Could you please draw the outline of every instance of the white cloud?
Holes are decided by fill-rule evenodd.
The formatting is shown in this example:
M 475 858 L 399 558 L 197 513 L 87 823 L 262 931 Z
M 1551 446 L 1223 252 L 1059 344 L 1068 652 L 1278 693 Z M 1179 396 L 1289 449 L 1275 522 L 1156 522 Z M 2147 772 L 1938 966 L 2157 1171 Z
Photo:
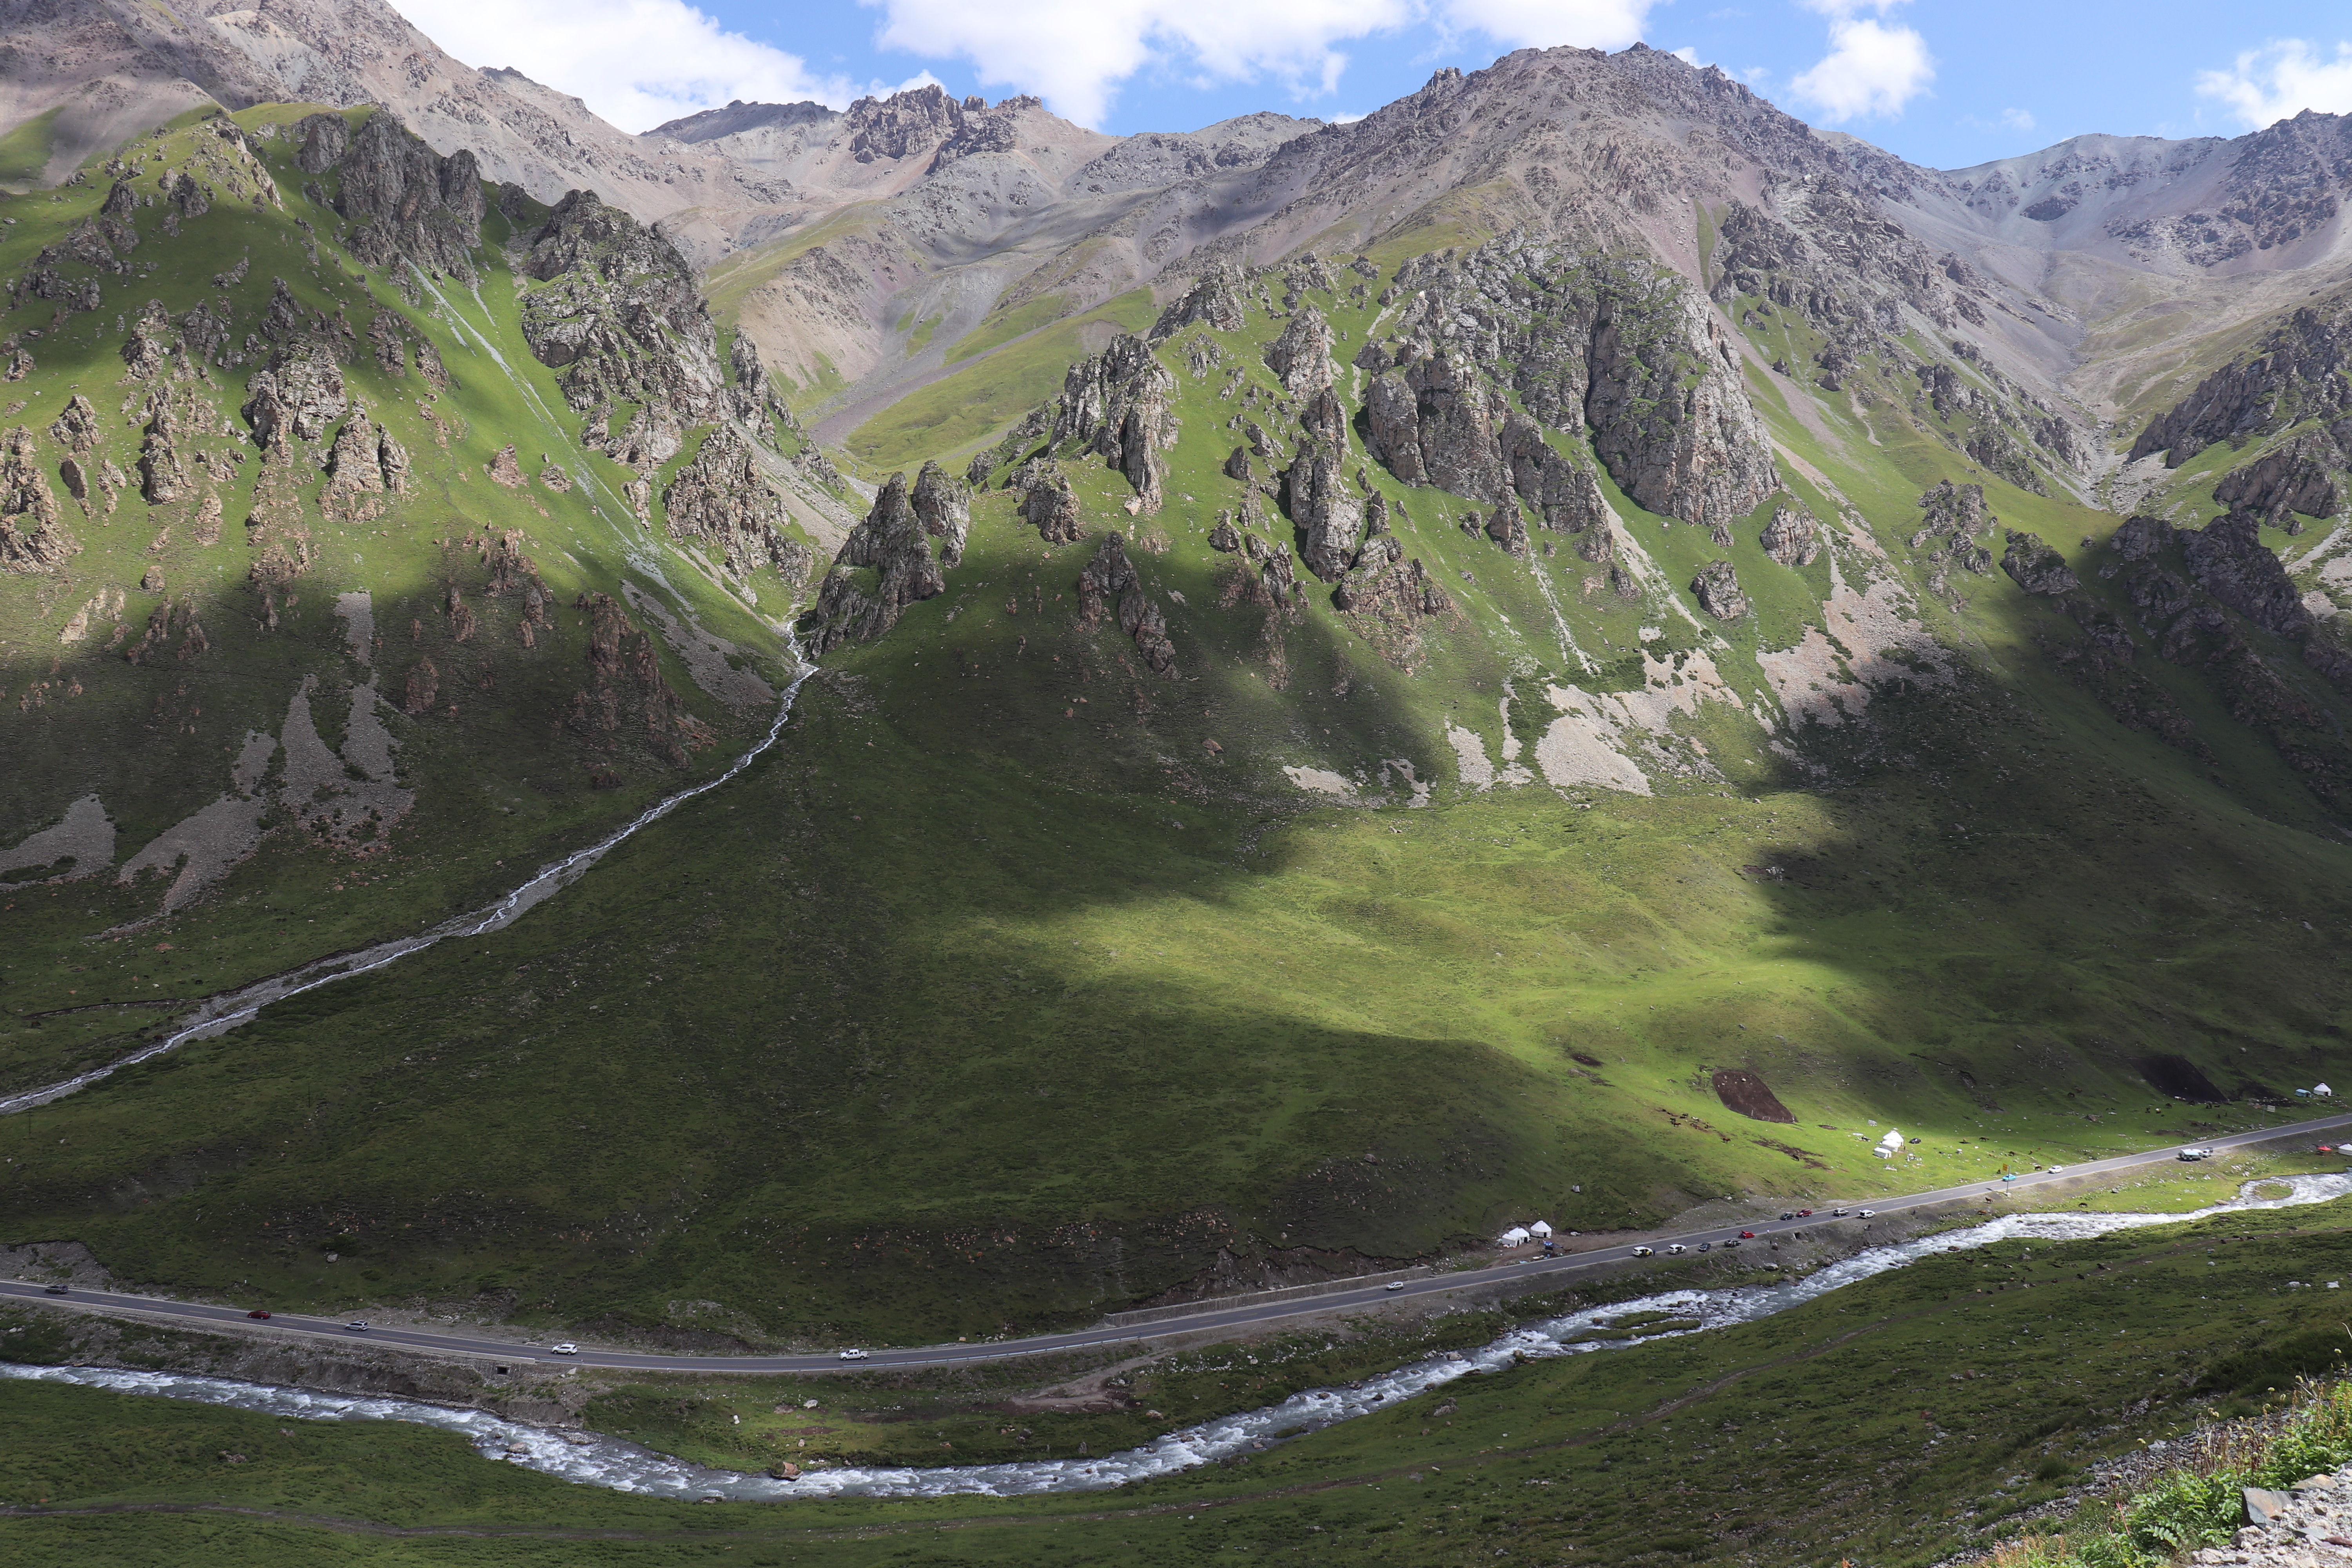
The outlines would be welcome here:
M 2239 54 L 2231 70 L 2200 72 L 2196 89 L 2201 96 L 2221 100 L 2249 127 L 2260 129 L 2307 109 L 2324 112 L 2352 112 L 2352 42 L 2338 42 L 2331 62 L 2309 41 L 2290 38 L 2272 41 L 2261 48 Z
M 2036 119 L 2030 111 L 2020 109 L 2011 108 L 2003 110 L 1999 116 L 2000 123 L 2011 129 L 2021 132 L 2031 132 L 2036 129 Z
M 1805 0 L 1808 7 L 1830 15 L 1831 53 L 1791 81 L 1796 97 L 1816 107 L 1831 124 L 1871 114 L 1895 115 L 1935 79 L 1934 61 L 1922 37 L 1915 29 L 1854 15 L 1864 9 L 1885 10 L 1894 0 Z
M 1478 33 L 1507 47 L 1572 45 L 1615 49 L 1637 41 L 1654 0 L 859 0 L 884 12 L 879 43 L 928 58 L 953 56 L 971 60 L 982 83 L 1037 92 L 1057 112 L 1087 125 L 1101 124 L 1120 86 L 1142 71 L 1176 71 L 1205 86 L 1274 78 L 1300 96 L 1333 92 L 1349 58 L 1342 45 L 1427 22 L 1448 33 Z
M 814 75 L 801 58 L 725 28 L 682 0 L 394 0 L 404 16 L 448 52 L 477 67 L 513 67 L 537 81 L 580 98 L 600 117 L 633 132 L 734 100 L 779 102 L 814 100 L 840 108 L 864 90 L 842 78 Z
M 1512 47 L 1576 47 L 1617 50 L 1641 39 L 1648 14 L 1659 0 L 1444 0 L 1438 14 L 1443 21 L 1458 29 L 1478 31 Z
M 886 13 L 878 42 L 926 57 L 960 56 L 972 61 L 982 82 L 1037 92 L 1056 112 L 1085 124 L 1100 124 L 1118 86 L 1148 66 L 1167 66 L 1211 81 L 1244 81 L 1272 75 L 1300 93 L 1333 90 L 1349 58 L 1335 46 L 1343 41 L 1403 26 L 1420 17 L 1414 0 L 863 0 Z

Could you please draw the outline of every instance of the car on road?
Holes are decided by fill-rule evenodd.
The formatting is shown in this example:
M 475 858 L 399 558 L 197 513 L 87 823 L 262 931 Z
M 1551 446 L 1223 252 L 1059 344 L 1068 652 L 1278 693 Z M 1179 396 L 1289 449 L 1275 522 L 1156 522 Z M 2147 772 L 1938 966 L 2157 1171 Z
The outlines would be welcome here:
M 1703 1242 L 1697 1245 L 1697 1251 L 1704 1253 L 1711 1251 L 1714 1244 L 1707 1242 Z
M 1738 1233 L 1740 1239 L 1753 1239 L 1757 1237 L 1755 1232 L 1743 1229 Z
M 2177 1159 L 2183 1162 L 2198 1162 L 2211 1157 L 2214 1152 L 2211 1148 L 2192 1146 L 2181 1149 L 2178 1153 Z
M 2063 1165 L 2053 1165 L 2048 1168 L 2050 1174 L 2057 1174 L 2063 1173 L 2067 1168 Z
M 69 1293 L 69 1286 L 60 1283 L 53 1283 L 45 1287 L 45 1293 L 57 1296 L 62 1296 Z
M 1832 1210 L 1832 1217 L 1847 1217 L 1852 1213 L 1849 1209 L 1841 1207 Z
M 266 1310 L 254 1310 L 247 1312 L 248 1319 L 262 1321 L 267 1321 L 272 1318 L 272 1313 Z
M 1721 1247 L 1727 1250 L 1740 1247 L 1743 1243 L 1738 1239 L 1727 1239 L 1720 1244 Z
M 1645 1246 L 1637 1246 L 1632 1249 L 1632 1256 L 1638 1258 L 1644 1258 L 1652 1256 L 1654 1249 Z
M 837 1359 L 844 1361 L 860 1361 L 867 1359 L 868 1352 L 862 1349 L 854 1348 L 844 1350 L 838 1353 Z
M 1784 1211 L 1779 1215 L 1780 1220 L 1785 1222 L 1794 1220 L 1797 1216 L 1796 1211 Z
M 1670 1244 L 1666 1250 L 1669 1255 L 1682 1255 L 1688 1250 L 1685 1244 Z
M 1801 1218 L 1813 1216 L 1814 1211 L 1808 1208 L 1796 1211 L 1797 1217 Z
M 1874 1217 L 1875 1213 L 1874 1209 L 1865 1208 L 1857 1211 L 1857 1217 L 1867 1218 Z
M 1391 1281 L 1383 1288 L 1389 1291 L 1398 1291 L 1404 1289 L 1404 1281 Z
M 362 1320 L 352 1321 L 346 1324 L 346 1331 L 352 1331 L 363 1332 L 368 1331 L 370 1326 L 367 1321 Z
M 565 1342 L 551 1346 L 551 1353 L 560 1355 L 576 1355 L 580 1351 L 575 1343 Z

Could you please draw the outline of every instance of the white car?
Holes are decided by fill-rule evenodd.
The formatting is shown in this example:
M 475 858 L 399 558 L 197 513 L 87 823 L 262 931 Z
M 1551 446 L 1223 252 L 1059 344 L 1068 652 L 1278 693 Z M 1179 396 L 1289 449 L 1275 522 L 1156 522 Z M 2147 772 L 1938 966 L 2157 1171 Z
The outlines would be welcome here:
M 2063 1173 L 2067 1168 L 2063 1165 L 2051 1165 L 2048 1170 L 2050 1174 L 2057 1174 Z
M 1684 1244 L 1671 1244 L 1666 1250 L 1669 1255 L 1683 1255 L 1687 1249 Z
M 575 1355 L 579 1353 L 577 1344 L 568 1342 L 558 1343 L 551 1347 L 551 1353 L 561 1355 Z
M 1864 1208 L 1857 1211 L 1858 1217 L 1868 1218 L 1874 1216 L 1875 1210 Z
M 868 1352 L 862 1349 L 852 1348 L 842 1351 L 837 1359 L 844 1361 L 860 1361 L 867 1359 Z
M 1383 1288 L 1389 1291 L 1399 1291 L 1405 1288 L 1403 1281 L 1391 1281 Z
M 1638 1258 L 1645 1258 L 1653 1255 L 1653 1248 L 1646 1246 L 1639 1246 L 1633 1249 L 1632 1256 Z

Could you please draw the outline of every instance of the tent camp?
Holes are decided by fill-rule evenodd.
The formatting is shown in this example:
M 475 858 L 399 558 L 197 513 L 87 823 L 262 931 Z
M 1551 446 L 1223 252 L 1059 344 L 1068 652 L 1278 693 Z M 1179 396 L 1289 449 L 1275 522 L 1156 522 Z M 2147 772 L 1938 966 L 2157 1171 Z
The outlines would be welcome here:
M 1539 1240 L 1551 1237 L 1554 1234 L 1554 1228 L 1547 1222 L 1539 1220 L 1531 1224 L 1528 1228 L 1528 1234 L 1533 1237 Z
M 1531 1233 L 1528 1228 L 1515 1226 L 1502 1234 L 1498 1238 L 1498 1245 L 1507 1247 L 1514 1247 L 1527 1243 L 1531 1238 Z

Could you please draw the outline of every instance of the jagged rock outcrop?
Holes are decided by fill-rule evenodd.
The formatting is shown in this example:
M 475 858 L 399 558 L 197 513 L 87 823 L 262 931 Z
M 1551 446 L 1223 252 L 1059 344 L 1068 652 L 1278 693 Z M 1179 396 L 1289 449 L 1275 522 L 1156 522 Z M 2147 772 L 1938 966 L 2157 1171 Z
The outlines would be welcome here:
M 1402 392 L 1384 372 L 1374 384 L 1366 409 L 1367 442 L 1400 478 L 1485 501 L 1502 500 L 1503 473 L 1496 430 L 1506 405 L 1485 374 L 1515 391 L 1535 421 L 1587 438 L 1622 491 L 1652 511 L 1721 531 L 1748 514 L 1778 486 L 1769 439 L 1742 383 L 1737 348 L 1702 300 L 1675 278 L 1642 264 L 1515 239 L 1493 242 L 1462 257 L 1423 256 L 1402 266 L 1391 293 L 1412 295 L 1395 326 L 1397 347 L 1357 361 L 1402 364 L 1403 388 L 1413 395 L 1410 416 Z
M 1123 332 L 1101 355 L 1079 361 L 1067 371 L 1048 442 L 1057 450 L 1071 447 L 1100 455 L 1135 487 L 1142 511 L 1156 511 L 1161 503 L 1166 451 L 1174 442 L 1177 426 L 1171 410 L 1179 387 L 1174 374 L 1159 362 L 1145 341 Z
M 814 564 L 814 553 L 786 531 L 791 517 L 779 493 L 761 472 L 750 444 L 735 426 L 722 424 L 709 433 L 693 460 L 682 467 L 663 492 L 667 528 L 673 537 L 703 540 L 719 548 L 727 571 L 740 579 L 763 567 L 772 567 L 789 583 L 803 582 Z
M 2248 357 L 2213 373 L 2177 405 L 2153 420 L 2135 442 L 2128 456 L 2133 461 L 2162 450 L 2167 468 L 2178 468 L 2217 441 L 2271 433 L 2308 418 L 2332 422 L 2352 412 L 2352 380 L 2345 374 L 2352 365 L 2352 309 L 2339 301 L 2331 310 L 2303 307 L 2265 335 Z
M 1739 619 L 1749 612 L 1750 603 L 1738 584 L 1735 566 L 1728 560 L 1717 559 L 1702 567 L 1691 584 L 1691 589 L 1702 610 L 1717 620 L 1729 621 Z
M 161 300 L 151 299 L 142 308 L 120 352 L 125 367 L 125 381 L 147 381 L 164 370 L 169 363 L 173 332 L 171 320 Z
M 2001 567 L 2026 593 L 2056 597 L 2078 591 L 2081 583 L 2058 552 L 2035 535 L 2013 530 L 2007 531 L 2007 547 L 2000 562 Z
M 1077 498 L 1066 476 L 1055 465 L 1048 463 L 1025 464 L 1015 481 L 1022 493 L 1020 508 L 1024 520 L 1038 529 L 1041 538 L 1050 543 L 1077 542 L 1084 531 Z
M 1147 593 L 1126 552 L 1122 537 L 1115 532 L 1107 534 L 1076 582 L 1082 624 L 1096 625 L 1115 609 L 1119 627 L 1131 637 L 1151 671 L 1166 679 L 1178 679 L 1174 646 L 1168 633 L 1163 613 Z
M 330 351 L 320 345 L 299 343 L 278 349 L 265 367 L 247 381 L 247 397 L 240 411 L 251 429 L 256 445 L 266 450 L 290 438 L 315 442 L 348 411 L 349 398 L 341 366 Z
M 70 454 L 80 456 L 89 453 L 98 443 L 100 429 L 96 409 L 83 395 L 77 393 L 70 396 L 62 411 L 49 427 L 49 436 Z
M 1313 305 L 1302 305 L 1293 313 L 1282 332 L 1265 353 L 1265 362 L 1292 396 L 1304 398 L 1331 385 L 1337 372 L 1331 356 L 1335 340 L 1328 321 Z
M 1201 273 L 1186 294 L 1165 308 L 1150 331 L 1150 340 L 1155 342 L 1177 333 L 1198 321 L 1220 331 L 1241 331 L 1246 325 L 1244 296 L 1247 280 L 1239 268 L 1230 263 L 1216 263 Z
M 1594 475 L 1587 468 L 1562 457 L 1544 441 L 1539 426 L 1516 411 L 1507 411 L 1499 437 L 1499 447 L 1509 482 L 1520 500 L 1536 510 L 1547 530 L 1580 536 L 1596 530 L 1602 555 L 1590 555 L 1591 537 L 1585 541 L 1589 559 L 1606 559 L 1607 524 L 1612 515 Z
M 179 423 L 170 400 L 159 392 L 151 398 L 151 417 L 143 431 L 141 451 L 137 461 L 142 494 L 151 505 L 164 505 L 178 500 L 188 481 L 185 461 L 179 448 Z
M 813 607 L 799 622 L 799 630 L 814 657 L 852 640 L 869 641 L 889 630 L 910 605 L 945 591 L 947 571 L 959 563 L 969 526 L 969 489 L 933 463 L 926 463 L 910 490 L 903 472 L 894 474 L 876 500 L 866 518 L 851 531 L 826 576 Z
M 523 333 L 540 361 L 554 369 L 568 403 L 580 413 L 627 403 L 645 405 L 648 416 L 688 425 L 719 418 L 730 405 L 713 326 L 687 264 L 667 238 L 585 190 L 565 195 L 533 236 L 521 269 L 543 286 L 530 289 L 522 302 Z
M 1793 568 L 1811 564 L 1822 552 L 1821 525 L 1809 512 L 1785 504 L 1777 507 L 1759 539 L 1766 556 L 1780 564 Z
M 471 253 L 480 245 L 480 225 L 488 208 L 474 153 L 462 148 L 445 159 L 406 129 L 388 110 L 378 109 L 351 139 L 347 150 L 332 167 L 341 175 L 335 207 L 356 229 L 350 242 L 352 254 L 369 265 L 391 268 L 404 257 L 423 268 L 470 283 L 476 278 Z
M 25 574 L 51 570 L 81 549 L 63 522 L 59 505 L 40 465 L 36 437 L 27 427 L 19 426 L 10 431 L 0 445 L 0 571 Z
M 1349 456 L 1344 444 L 1345 424 L 1337 398 L 1327 384 L 1315 392 L 1297 455 L 1282 477 L 1281 503 L 1297 531 L 1300 555 L 1309 571 L 1325 582 L 1337 582 L 1352 564 L 1364 533 L 1363 501 L 1347 477 Z
M 2248 511 L 2233 511 L 2213 520 L 2201 530 L 2183 531 L 2179 537 L 2192 578 L 2208 595 L 2263 629 L 2291 639 L 2300 638 L 2311 628 L 2311 616 L 2279 558 L 2261 542 L 2259 520 Z
M 2222 477 L 2212 491 L 2216 503 L 2234 510 L 2242 510 L 2276 525 L 2300 529 L 2294 514 L 2325 518 L 2336 513 L 2338 493 L 2327 469 L 2344 468 L 2352 458 L 2352 418 L 2336 422 L 2326 433 L 2303 437 Z

